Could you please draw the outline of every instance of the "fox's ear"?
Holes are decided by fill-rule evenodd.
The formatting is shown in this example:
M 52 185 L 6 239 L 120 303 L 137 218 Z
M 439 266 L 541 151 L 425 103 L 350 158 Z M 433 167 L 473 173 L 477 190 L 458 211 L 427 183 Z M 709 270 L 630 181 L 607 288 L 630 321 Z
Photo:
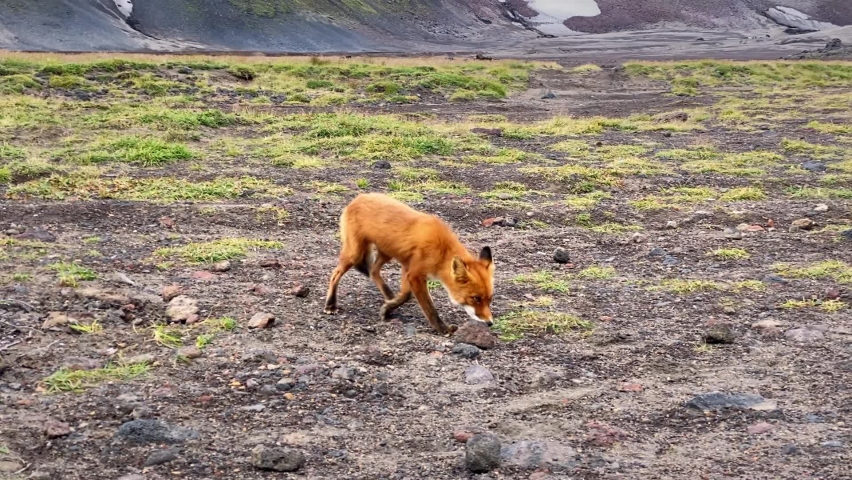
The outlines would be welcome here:
M 481 251 L 479 255 L 479 259 L 488 263 L 492 263 L 492 254 L 491 249 L 489 246 L 485 246 Z
M 459 256 L 455 256 L 452 261 L 452 272 L 454 277 L 457 281 L 462 282 L 466 281 L 468 277 L 468 273 L 467 268 L 465 264 Z

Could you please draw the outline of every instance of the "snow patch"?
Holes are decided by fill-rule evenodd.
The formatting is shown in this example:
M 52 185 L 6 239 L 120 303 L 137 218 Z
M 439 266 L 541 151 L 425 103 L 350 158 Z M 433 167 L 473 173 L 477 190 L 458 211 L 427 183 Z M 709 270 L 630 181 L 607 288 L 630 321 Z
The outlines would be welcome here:
M 568 19 L 576 16 L 587 17 L 598 16 L 601 12 L 598 5 L 595 0 L 528 0 L 528 6 L 539 14 L 529 19 L 531 23 L 541 32 L 553 35 L 562 35 L 576 33 L 566 27 L 563 22 Z
M 818 31 L 838 27 L 835 25 L 827 22 L 823 22 L 811 19 L 809 15 L 789 7 L 777 6 L 767 10 L 765 15 L 777 23 L 784 26 L 809 31 Z
M 119 11 L 125 18 L 129 17 L 132 13 L 133 9 L 133 5 L 132 0 L 113 0 L 116 6 Z

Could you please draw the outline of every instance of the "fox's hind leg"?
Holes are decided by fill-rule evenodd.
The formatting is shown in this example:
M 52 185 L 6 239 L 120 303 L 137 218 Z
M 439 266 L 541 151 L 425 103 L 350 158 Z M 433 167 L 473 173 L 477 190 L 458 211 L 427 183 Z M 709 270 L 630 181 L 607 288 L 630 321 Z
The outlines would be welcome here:
M 337 311 L 337 298 L 338 284 L 345 273 L 353 267 L 354 263 L 347 258 L 341 258 L 337 266 L 333 272 L 330 279 L 324 310 L 326 314 L 335 314 Z
M 392 259 L 376 249 L 376 255 L 374 261 L 370 264 L 369 275 L 370 277 L 380 290 L 386 302 L 395 297 L 393 292 L 384 281 L 381 275 L 381 268 Z
M 367 266 L 371 259 L 369 243 L 361 241 L 357 238 L 347 237 L 344 232 L 344 239 L 338 263 L 330 278 L 324 311 L 328 314 L 335 314 L 337 311 L 337 295 L 339 283 L 344 274 L 354 267 L 363 273 L 369 275 Z
M 379 316 L 381 321 L 388 319 L 392 312 L 411 299 L 412 294 L 406 270 L 403 266 L 401 273 L 401 281 L 400 292 L 394 297 L 386 300 L 380 310 Z

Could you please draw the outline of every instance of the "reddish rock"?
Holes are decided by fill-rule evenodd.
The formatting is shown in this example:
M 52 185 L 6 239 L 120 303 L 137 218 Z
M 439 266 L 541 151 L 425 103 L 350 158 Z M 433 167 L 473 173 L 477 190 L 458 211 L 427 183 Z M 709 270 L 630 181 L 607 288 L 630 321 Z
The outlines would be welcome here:
M 287 293 L 296 297 L 303 298 L 308 296 L 310 292 L 310 288 L 304 286 L 300 284 L 298 284 L 292 288 Z
M 175 221 L 171 218 L 166 216 L 159 218 L 159 223 L 161 227 L 165 228 L 172 229 L 176 226 Z
M 229 271 L 231 268 L 231 264 L 229 260 L 224 260 L 211 265 L 211 271 L 220 273 Z
M 471 320 L 458 328 L 453 337 L 458 342 L 474 345 L 482 349 L 489 349 L 494 347 L 497 343 L 497 339 L 491 332 L 486 324 L 479 321 Z
M 182 293 L 182 287 L 179 285 L 174 284 L 163 287 L 162 292 L 162 297 L 164 301 L 168 302 Z
M 474 434 L 474 432 L 469 430 L 458 430 L 453 433 L 453 437 L 456 442 L 462 443 L 466 443 Z
M 51 439 L 57 438 L 69 435 L 71 431 L 70 425 L 66 423 L 54 420 L 48 420 L 45 426 L 45 432 L 48 438 Z
M 601 447 L 609 447 L 627 438 L 628 436 L 626 432 L 618 428 L 596 421 L 591 421 L 586 424 L 589 430 L 587 437 L 588 442 Z
M 747 427 L 747 433 L 755 435 L 766 433 L 774 429 L 774 425 L 766 422 L 760 422 Z
M 269 294 L 272 290 L 269 288 L 265 286 L 260 284 L 257 284 L 252 286 L 249 290 L 251 292 L 257 295 L 262 296 Z
M 483 226 L 488 227 L 492 226 L 493 225 L 498 224 L 498 225 L 504 221 L 504 217 L 494 217 L 490 218 L 486 218 L 481 222 Z
M 209 271 L 201 270 L 202 271 L 197 271 L 192 274 L 192 278 L 197 280 L 206 281 L 212 281 L 216 279 L 215 275 Z
M 827 300 L 832 300 L 840 298 L 841 294 L 841 291 L 836 287 L 830 287 L 825 290 L 824 294 L 824 298 Z
M 623 383 L 618 386 L 618 390 L 624 392 L 639 392 L 643 391 L 643 385 L 636 383 Z
M 276 268 L 280 267 L 280 263 L 278 259 L 274 258 L 264 258 L 259 260 L 258 265 L 263 268 Z
M 249 328 L 265 328 L 269 327 L 273 324 L 275 320 L 275 316 L 271 314 L 262 312 L 256 314 L 249 320 L 248 325 Z

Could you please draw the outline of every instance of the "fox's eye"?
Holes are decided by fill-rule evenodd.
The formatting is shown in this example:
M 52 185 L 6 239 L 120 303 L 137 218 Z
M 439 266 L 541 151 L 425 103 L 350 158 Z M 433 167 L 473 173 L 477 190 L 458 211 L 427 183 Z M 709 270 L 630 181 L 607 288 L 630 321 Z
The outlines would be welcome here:
M 473 296 L 472 299 L 473 303 L 477 303 L 477 304 L 481 302 L 481 297 L 477 296 Z

